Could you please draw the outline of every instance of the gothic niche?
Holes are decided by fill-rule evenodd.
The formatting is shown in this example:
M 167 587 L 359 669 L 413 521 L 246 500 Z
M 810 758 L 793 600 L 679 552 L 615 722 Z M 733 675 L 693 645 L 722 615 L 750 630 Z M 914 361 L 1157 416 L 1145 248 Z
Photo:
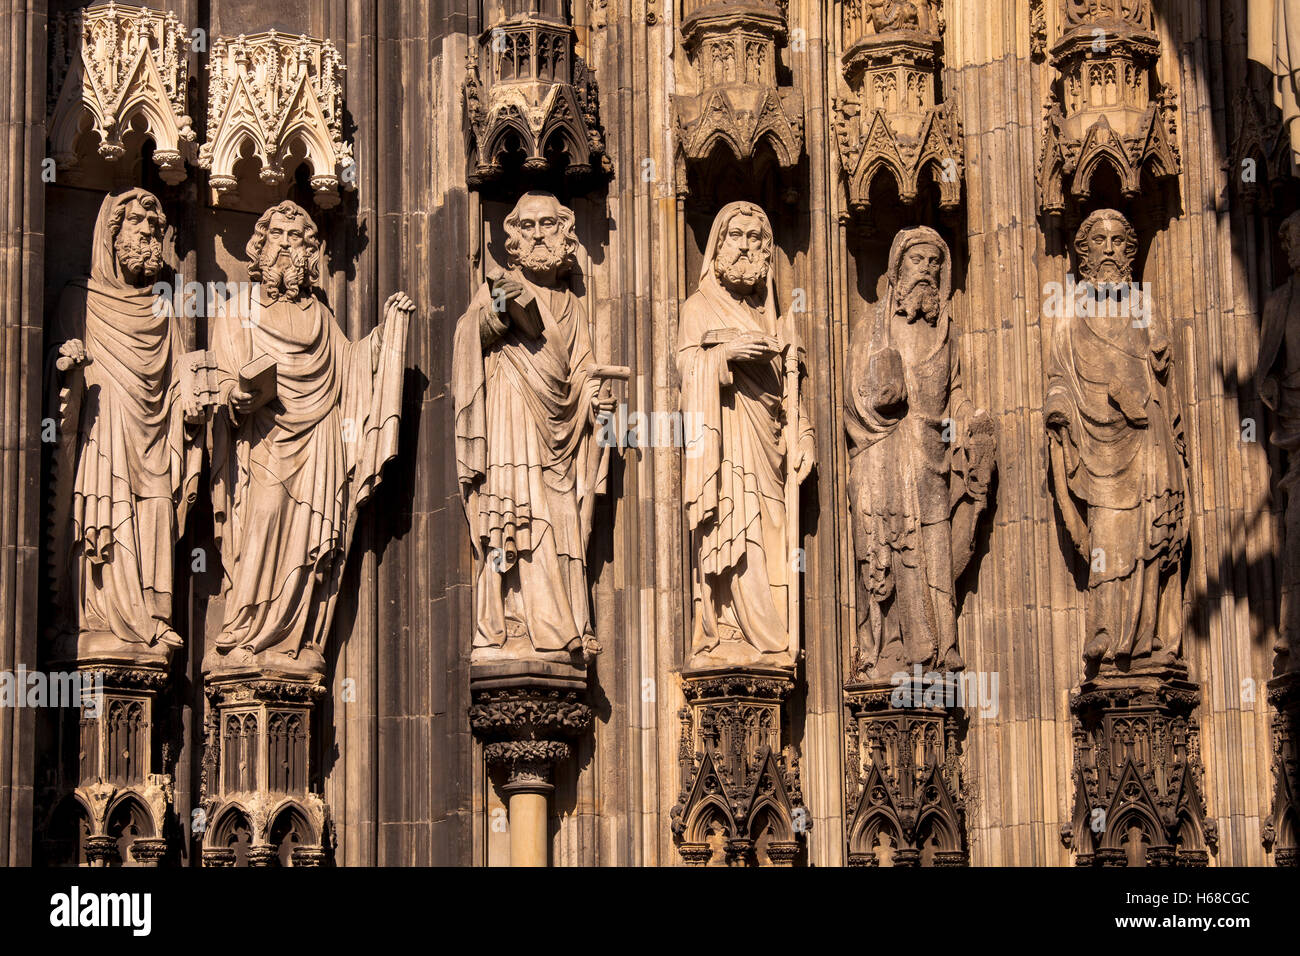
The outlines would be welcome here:
M 860 215 L 868 211 L 879 176 L 890 176 L 901 203 L 914 204 L 923 189 L 926 172 L 937 188 L 939 209 L 949 213 L 959 208 L 964 164 L 962 129 L 955 111 L 940 99 L 940 76 L 944 23 L 940 0 L 846 0 L 840 4 L 843 75 L 850 93 L 834 98 L 834 126 L 850 210 Z
M 1038 173 L 1041 210 L 1049 216 L 1062 216 L 1070 203 L 1084 206 L 1093 195 L 1094 178 L 1101 166 L 1109 166 L 1118 181 L 1124 200 L 1134 200 L 1145 185 L 1176 177 L 1181 168 L 1175 128 L 1176 106 L 1173 91 L 1159 81 L 1156 70 L 1161 48 L 1155 33 L 1151 0 L 1062 0 L 1066 31 L 1051 49 L 1051 65 L 1058 75 L 1051 87 L 1045 106 L 1044 131 Z
M 1297 760 L 1297 744 L 1300 740 L 1300 591 L 1300 435 L 1300 317 L 1300 213 L 1293 213 L 1282 223 L 1278 236 L 1292 274 L 1268 297 L 1264 307 L 1256 383 L 1262 403 L 1270 411 L 1270 442 L 1286 456 L 1285 471 L 1277 481 L 1283 498 L 1279 631 L 1275 647 L 1275 677 L 1268 683 L 1268 699 L 1274 710 L 1272 718 L 1274 793 L 1272 810 L 1264 826 L 1264 845 L 1273 851 L 1278 866 L 1297 866 L 1300 846 L 1300 764 Z
M 209 58 L 208 138 L 199 152 L 198 164 L 210 172 L 209 181 L 218 202 L 229 206 L 239 201 L 240 178 L 245 159 L 261 161 L 257 178 L 263 186 L 277 191 L 300 161 L 308 163 L 312 172 L 309 181 L 318 205 L 325 210 L 340 203 L 339 189 L 356 190 L 356 176 L 351 147 L 343 137 L 341 56 L 330 41 L 300 36 L 296 38 L 273 31 L 246 36 L 215 38 Z
M 472 190 L 520 177 L 538 183 L 562 174 L 571 189 L 583 189 L 607 178 L 612 171 L 599 118 L 598 89 L 593 75 L 575 49 L 576 35 L 570 23 L 567 0 L 494 0 L 484 21 L 492 24 L 480 35 L 476 49 L 471 45 L 464 88 L 470 165 L 466 180 Z
M 97 156 L 114 164 L 128 152 L 128 137 L 135 132 L 154 141 L 153 159 L 164 182 L 173 186 L 187 178 L 183 163 L 194 160 L 195 138 L 186 104 L 191 35 L 173 13 L 111 3 L 95 4 L 70 14 L 58 13 L 50 29 L 48 132 L 51 154 L 59 171 L 79 170 L 83 157 L 77 145 L 87 131 L 98 136 Z
M 792 203 L 798 196 L 793 177 L 803 152 L 803 104 L 801 91 L 781 83 L 776 51 L 786 43 L 787 29 L 785 5 L 763 0 L 683 0 L 682 43 L 696 74 L 696 93 L 674 96 L 677 137 L 678 183 L 686 184 L 688 168 L 708 161 L 716 149 L 724 149 L 742 166 L 759 163 L 776 167 L 783 185 L 783 199 Z
M 996 462 L 996 428 L 987 412 L 974 406 L 964 387 L 950 312 L 952 264 L 950 248 L 935 230 L 917 226 L 897 233 L 891 246 L 883 294 L 873 317 L 855 329 L 851 340 L 845 417 L 849 451 L 848 487 L 855 560 L 857 627 L 846 698 L 852 719 L 849 730 L 849 860 L 856 865 L 950 865 L 966 863 L 958 733 L 965 701 L 956 690 L 981 686 L 983 674 L 963 681 L 964 660 L 958 650 L 956 584 L 974 555 L 977 524 L 986 507 Z
M 173 551 L 197 492 L 205 417 L 202 353 L 185 353 L 180 321 L 154 284 L 164 269 L 163 243 L 167 222 L 158 198 L 141 188 L 111 192 L 103 201 L 93 230 L 90 275 L 69 281 L 52 320 L 47 382 L 47 408 L 58 438 L 51 455 L 47 526 L 48 579 L 53 600 L 46 655 L 53 664 L 99 677 L 103 698 L 90 708 L 83 695 L 78 735 L 82 757 L 76 778 L 57 788 L 84 802 L 95 859 L 112 857 L 105 841 L 111 795 L 157 809 L 132 833 L 157 842 L 147 853 L 154 863 L 166 852 L 162 829 L 171 778 L 155 774 L 152 733 L 158 696 L 182 638 L 173 625 Z M 75 733 L 65 722 L 63 735 Z
M 797 764 L 781 743 L 782 706 L 792 688 L 800 654 L 799 489 L 815 465 L 815 438 L 804 384 L 803 351 L 793 314 L 778 315 L 772 225 L 763 208 L 743 200 L 726 205 L 715 217 L 704 253 L 698 288 L 682 306 L 677 358 L 681 381 L 680 407 L 684 420 L 700 423 L 688 436 L 683 469 L 683 491 L 691 553 L 692 650 L 682 677 L 693 729 L 684 734 L 683 789 L 673 825 L 684 860 L 697 863 L 708 833 L 725 842 L 727 858 L 736 863 L 779 864 L 793 861 L 808 820 L 806 811 L 798 814 Z M 770 793 L 760 829 L 753 800 Z M 722 722 L 740 723 L 724 734 L 713 730 Z M 760 838 L 767 849 L 756 855 L 751 851 Z M 714 805 L 731 807 L 720 816 Z
M 1075 809 L 1073 826 L 1063 827 L 1062 840 L 1076 851 L 1079 865 L 1205 865 L 1216 832 L 1201 799 L 1201 768 L 1195 711 L 1200 691 L 1190 680 L 1182 649 L 1184 623 L 1182 561 L 1187 539 L 1187 456 L 1173 348 L 1166 321 L 1139 290 L 1133 268 L 1138 236 L 1128 220 L 1116 210 L 1092 212 L 1079 227 L 1074 241 L 1079 277 L 1094 294 L 1088 299 L 1076 296 L 1053 321 L 1045 406 L 1050 484 L 1068 539 L 1088 566 L 1083 649 L 1085 680 L 1073 696 Z

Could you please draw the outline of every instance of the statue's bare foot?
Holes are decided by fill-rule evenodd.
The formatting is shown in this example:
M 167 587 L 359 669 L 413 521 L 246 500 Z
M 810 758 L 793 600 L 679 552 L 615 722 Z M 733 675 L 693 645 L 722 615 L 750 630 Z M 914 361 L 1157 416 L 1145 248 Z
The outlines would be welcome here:
M 183 640 L 175 630 L 170 627 L 164 627 L 160 629 L 155 638 L 155 643 L 163 645 L 167 647 L 178 648 L 183 646 Z
M 1086 645 L 1084 652 L 1084 656 L 1085 660 L 1093 662 L 1103 660 L 1109 649 L 1109 636 L 1103 632 L 1093 636 Z
M 942 665 L 945 670 L 951 672 L 957 672 L 963 670 L 965 666 L 962 658 L 955 647 L 951 647 L 945 654 L 942 661 Z

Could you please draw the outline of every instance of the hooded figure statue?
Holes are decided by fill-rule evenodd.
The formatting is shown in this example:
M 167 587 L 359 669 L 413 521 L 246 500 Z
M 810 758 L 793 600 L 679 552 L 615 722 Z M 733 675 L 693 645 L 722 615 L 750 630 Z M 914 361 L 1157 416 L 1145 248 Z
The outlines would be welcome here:
M 733 202 L 715 217 L 705 251 L 698 289 L 682 306 L 677 354 L 683 419 L 694 423 L 685 452 L 683 490 L 693 556 L 693 633 L 691 667 L 761 663 L 789 667 L 794 665 L 788 616 L 789 588 L 796 585 L 795 555 L 791 554 L 786 522 L 798 518 L 787 514 L 787 454 L 793 455 L 794 480 L 800 484 L 814 463 L 814 434 L 804 401 L 797 408 L 798 420 L 787 427 L 785 360 L 787 349 L 798 349 L 791 322 L 779 320 L 772 264 L 773 232 L 766 213 L 754 203 Z M 787 448 L 789 433 L 798 438 Z
M 162 243 L 166 220 L 156 196 L 138 187 L 108 195 L 95 224 L 90 275 L 67 285 L 55 321 L 56 352 L 51 355 L 51 401 L 61 440 L 55 456 L 51 562 L 56 601 L 70 616 L 62 626 L 59 656 L 83 660 L 101 658 L 165 664 L 172 648 L 183 643 L 173 628 L 173 552 L 195 494 L 202 451 L 199 433 L 202 411 L 183 387 L 183 337 L 168 296 L 159 295 L 153 285 L 163 266 Z
M 848 373 L 846 428 L 850 451 L 849 490 L 856 558 L 859 570 L 859 670 L 870 676 L 884 676 L 919 665 L 955 671 L 964 667 L 957 646 L 954 584 L 972 555 L 976 523 L 985 506 L 996 445 L 993 423 L 985 411 L 974 409 L 963 388 L 958 353 L 950 330 L 951 254 L 946 243 L 934 229 L 919 227 L 898 232 L 890 249 L 886 289 L 865 339 L 854 333 Z

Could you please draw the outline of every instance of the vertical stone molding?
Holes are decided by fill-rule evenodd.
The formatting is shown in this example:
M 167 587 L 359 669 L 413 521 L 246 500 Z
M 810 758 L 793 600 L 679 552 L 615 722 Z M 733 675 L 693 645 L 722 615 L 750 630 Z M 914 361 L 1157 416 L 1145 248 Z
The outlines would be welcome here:
M 321 866 L 331 861 L 331 822 L 329 809 L 312 784 L 312 711 L 326 690 L 319 680 L 268 679 L 252 673 L 210 679 L 207 684 L 206 749 L 202 771 L 201 814 L 202 824 L 202 862 L 204 866 Z
M 469 131 L 470 170 L 466 179 L 470 188 L 480 188 L 506 178 L 539 180 L 561 173 L 575 190 L 590 188 L 607 179 L 613 169 L 605 151 L 605 135 L 599 119 L 598 91 L 595 78 L 575 49 L 576 34 L 568 18 L 566 0 L 499 0 L 488 7 L 488 26 L 470 49 L 463 92 Z
M 678 184 L 684 188 L 687 178 L 687 167 L 708 161 L 716 147 L 729 151 L 740 164 L 754 168 L 761 149 L 766 148 L 782 182 L 784 197 L 792 203 L 798 195 L 793 178 L 803 153 L 803 100 L 801 91 L 782 81 L 778 52 L 787 42 L 786 4 L 764 0 L 687 0 L 682 11 L 681 40 L 695 73 L 696 92 L 674 96 L 677 142 Z
M 680 757 L 683 787 L 671 816 L 678 852 L 687 865 L 732 866 L 792 866 L 804 850 L 805 835 L 811 828 L 811 816 L 803 805 L 797 759 L 790 748 L 783 747 L 785 716 L 782 711 L 795 685 L 792 670 L 752 666 L 744 668 L 710 668 L 684 671 L 682 677 L 686 706 L 681 713 Z
M 849 93 L 835 97 L 833 124 L 850 211 L 862 215 L 869 209 L 879 176 L 890 176 L 900 201 L 907 206 L 915 203 L 924 186 L 923 177 L 928 176 L 937 189 L 939 209 L 952 212 L 960 205 L 964 170 L 964 148 L 960 121 L 954 109 L 940 96 L 944 23 L 940 0 L 877 0 L 850 0 L 839 5 L 843 76 Z
M 1203 797 L 1203 774 L 1196 709 L 1201 699 L 1197 685 L 1187 680 L 1185 668 L 1171 667 L 1156 671 L 1107 675 L 1085 681 L 1070 699 L 1074 720 L 1074 782 L 1076 789 L 1073 824 L 1062 828 L 1062 841 L 1074 850 L 1079 866 L 1207 866 L 1209 851 L 1217 849 L 1217 824 L 1206 812 Z
M 849 866 L 965 866 L 968 862 L 965 822 L 965 800 L 960 748 L 965 712 L 957 703 L 959 675 L 930 675 L 926 682 L 918 669 L 893 687 L 879 682 L 848 684 L 845 689 L 850 721 L 847 731 L 846 793 L 848 858 Z
M 153 159 L 164 182 L 174 185 L 186 179 L 184 164 L 195 160 L 195 139 L 187 104 L 191 34 L 173 13 L 111 2 L 94 4 L 70 14 L 59 13 L 50 27 L 48 134 L 51 153 L 59 170 L 74 170 L 79 166 L 78 141 L 89 118 L 89 129 L 98 135 L 97 154 L 111 163 L 120 160 L 127 152 L 126 136 L 137 128 L 154 141 Z
M 1175 120 L 1177 111 L 1173 91 L 1159 81 L 1155 69 L 1162 50 L 1154 29 L 1151 0 L 1063 0 L 1064 33 L 1051 48 L 1050 63 L 1057 76 L 1050 89 L 1045 107 L 1038 177 L 1040 209 L 1049 216 L 1062 216 L 1070 205 L 1081 206 L 1092 196 L 1094 178 L 1100 168 L 1109 166 L 1126 201 L 1138 198 L 1146 178 L 1156 182 L 1176 177 L 1181 167 Z
M 209 182 L 219 202 L 230 204 L 239 200 L 239 163 L 245 156 L 254 157 L 262 164 L 256 176 L 265 187 L 282 187 L 300 157 L 311 166 L 310 184 L 319 207 L 329 209 L 340 203 L 339 189 L 356 190 L 357 178 L 351 145 L 345 138 L 343 128 L 343 61 L 333 42 L 301 35 L 297 37 L 273 31 L 244 36 L 214 38 L 208 60 L 209 78 L 207 138 L 199 152 L 198 164 L 210 173 Z

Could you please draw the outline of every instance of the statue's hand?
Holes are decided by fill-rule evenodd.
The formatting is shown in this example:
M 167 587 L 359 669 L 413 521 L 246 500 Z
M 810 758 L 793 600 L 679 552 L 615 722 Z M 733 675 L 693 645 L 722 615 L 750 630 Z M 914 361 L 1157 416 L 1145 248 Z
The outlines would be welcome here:
M 90 364 L 91 360 L 81 339 L 74 338 L 63 342 L 59 349 L 59 357 L 56 361 L 56 366 L 59 371 L 64 372 Z
M 1142 427 L 1148 424 L 1149 420 L 1145 410 L 1145 402 L 1133 388 L 1114 382 L 1109 390 L 1109 396 L 1112 402 L 1122 413 L 1129 423 L 1135 427 Z
M 1270 409 L 1276 410 L 1280 401 L 1280 390 L 1278 381 L 1275 377 L 1270 375 L 1264 378 L 1260 384 L 1259 393 L 1261 400 L 1266 407 Z
M 587 380 L 584 391 L 587 396 L 590 417 L 593 424 L 599 424 L 613 416 L 617 403 L 611 392 L 602 390 L 603 379 L 593 376 Z
M 872 354 L 869 360 L 867 377 L 869 390 L 874 392 L 873 407 L 881 410 L 890 408 L 903 402 L 907 398 L 906 384 L 904 379 L 901 355 L 896 349 L 889 347 Z
M 815 462 L 815 441 L 812 435 L 806 435 L 799 441 L 794 464 L 795 478 L 796 484 L 801 484 L 809 474 Z
M 253 403 L 254 397 L 252 393 L 242 390 L 236 385 L 231 391 L 229 397 L 229 405 L 237 414 L 244 415 L 251 411 Z
M 752 332 L 746 332 L 738 336 L 725 346 L 725 354 L 728 362 L 745 362 L 752 361 L 769 356 L 777 350 L 777 343 L 772 337 Z
M 518 298 L 523 293 L 523 286 L 521 282 L 507 274 L 503 273 L 491 281 L 490 288 L 493 309 L 497 312 L 503 321 L 507 321 L 507 307 L 510 302 Z

